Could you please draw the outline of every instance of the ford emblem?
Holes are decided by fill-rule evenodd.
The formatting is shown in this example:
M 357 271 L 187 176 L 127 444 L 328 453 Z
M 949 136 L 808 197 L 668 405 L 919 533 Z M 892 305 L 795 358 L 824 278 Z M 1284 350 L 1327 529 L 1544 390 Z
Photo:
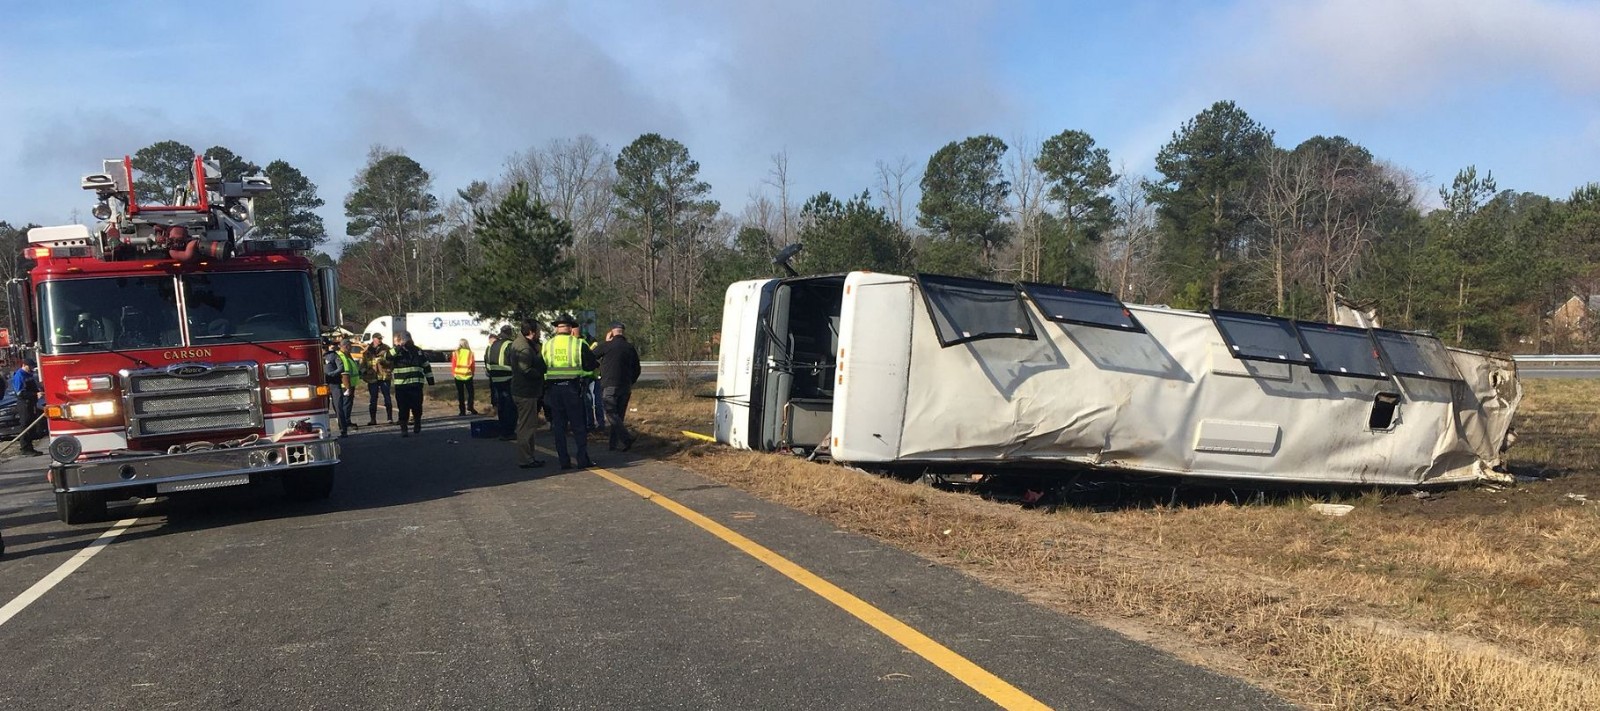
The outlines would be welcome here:
M 171 366 L 166 369 L 168 374 L 179 377 L 192 377 L 202 375 L 211 372 L 212 366 L 201 364 L 181 364 Z

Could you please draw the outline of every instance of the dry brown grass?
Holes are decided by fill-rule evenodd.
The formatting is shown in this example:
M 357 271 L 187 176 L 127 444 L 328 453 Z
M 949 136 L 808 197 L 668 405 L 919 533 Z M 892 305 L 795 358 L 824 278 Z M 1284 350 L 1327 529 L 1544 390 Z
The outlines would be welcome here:
M 1561 476 L 1504 490 L 1462 489 L 1420 500 L 1402 493 L 1366 494 L 1348 517 L 1330 518 L 1310 512 L 1303 500 L 1248 506 L 1038 511 L 790 458 L 673 441 L 681 428 L 708 432 L 711 404 L 656 390 L 639 390 L 637 425 L 657 438 L 658 451 L 708 476 L 938 561 L 1067 613 L 1099 620 L 1207 665 L 1252 679 L 1303 705 L 1343 708 L 1600 709 L 1600 504 L 1585 505 L 1565 495 L 1578 492 L 1600 502 L 1600 381 L 1530 381 L 1513 466 Z

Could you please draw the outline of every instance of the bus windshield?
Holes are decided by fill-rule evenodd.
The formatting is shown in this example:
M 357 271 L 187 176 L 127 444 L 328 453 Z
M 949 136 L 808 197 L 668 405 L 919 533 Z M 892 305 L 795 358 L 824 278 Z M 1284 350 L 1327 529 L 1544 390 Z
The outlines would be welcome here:
M 151 275 L 52 281 L 43 283 L 39 290 L 41 331 L 40 338 L 43 351 L 48 354 L 82 353 L 127 348 L 173 347 L 182 345 L 175 294 L 176 286 L 172 277 Z
M 225 272 L 182 275 L 191 343 L 195 345 L 224 342 L 249 342 L 317 338 L 319 333 L 310 282 L 307 273 L 293 271 L 265 271 L 261 272 Z

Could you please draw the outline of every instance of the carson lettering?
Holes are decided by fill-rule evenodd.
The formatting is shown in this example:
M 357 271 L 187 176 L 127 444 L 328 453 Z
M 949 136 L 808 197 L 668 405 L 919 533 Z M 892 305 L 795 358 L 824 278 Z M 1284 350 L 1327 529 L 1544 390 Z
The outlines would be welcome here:
M 199 348 L 201 349 L 174 350 L 163 352 L 162 356 L 164 360 L 171 361 L 186 360 L 212 357 L 212 349 Z

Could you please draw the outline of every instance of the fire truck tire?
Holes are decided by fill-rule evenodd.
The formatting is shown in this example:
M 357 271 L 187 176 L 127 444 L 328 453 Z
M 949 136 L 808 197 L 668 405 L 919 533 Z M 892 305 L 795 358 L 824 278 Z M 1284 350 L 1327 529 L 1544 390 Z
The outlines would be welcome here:
M 107 517 L 107 504 L 104 496 L 93 492 L 57 492 L 56 497 L 58 517 L 64 523 L 72 525 L 104 521 Z
M 326 499 L 331 495 L 334 479 L 334 467 L 328 466 L 307 469 L 285 474 L 281 478 L 285 493 L 290 500 L 304 502 Z

